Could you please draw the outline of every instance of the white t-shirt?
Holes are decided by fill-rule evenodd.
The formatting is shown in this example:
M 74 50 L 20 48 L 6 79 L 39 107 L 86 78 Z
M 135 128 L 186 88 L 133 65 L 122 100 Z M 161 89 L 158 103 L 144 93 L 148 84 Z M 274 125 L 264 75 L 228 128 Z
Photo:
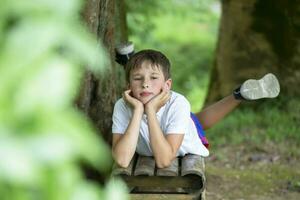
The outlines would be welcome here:
M 209 155 L 209 151 L 202 143 L 197 133 L 196 127 L 190 115 L 190 105 L 187 99 L 182 95 L 173 91 L 172 90 L 170 99 L 156 114 L 157 118 L 160 124 L 161 130 L 165 135 L 170 134 L 184 134 L 184 138 L 182 143 L 177 153 L 177 156 L 182 156 L 189 153 L 194 154 L 200 155 L 205 157 Z M 130 106 L 121 98 L 116 103 L 114 107 L 113 118 L 112 133 L 124 134 L 132 117 L 132 110 Z M 137 145 L 136 152 L 141 155 L 149 156 L 153 155 L 150 145 L 150 141 L 147 120 L 147 116 L 143 114 L 141 123 L 140 128 L 140 132 Z

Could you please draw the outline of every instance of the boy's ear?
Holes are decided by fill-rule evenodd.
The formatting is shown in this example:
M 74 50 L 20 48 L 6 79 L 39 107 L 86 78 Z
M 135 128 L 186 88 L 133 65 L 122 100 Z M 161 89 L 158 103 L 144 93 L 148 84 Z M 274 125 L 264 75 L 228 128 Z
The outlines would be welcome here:
M 170 90 L 172 85 L 172 81 L 173 80 L 169 79 L 165 82 L 165 87 L 169 90 Z

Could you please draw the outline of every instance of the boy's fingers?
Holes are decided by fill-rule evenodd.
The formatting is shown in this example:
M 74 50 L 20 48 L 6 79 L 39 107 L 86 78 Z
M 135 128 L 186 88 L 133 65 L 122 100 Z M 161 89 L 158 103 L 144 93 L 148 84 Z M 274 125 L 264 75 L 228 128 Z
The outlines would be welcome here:
M 159 98 L 161 101 L 165 102 L 166 99 L 168 99 L 168 93 L 164 91 L 159 94 L 160 95 Z
M 165 102 L 169 100 L 170 98 L 170 92 L 166 92 L 166 96 L 165 94 L 164 99 Z
M 126 96 L 127 98 L 130 94 L 131 90 L 126 90 L 125 92 L 124 90 L 123 97 Z
M 124 94 L 130 95 L 128 94 L 132 91 L 131 90 L 127 90 L 123 92 L 125 93 Z
M 160 96 L 161 103 L 162 101 L 164 105 L 169 99 L 170 97 L 170 92 L 165 90 L 163 91 L 159 94 Z
M 126 90 L 125 92 L 124 90 L 122 97 L 123 95 L 123 99 L 126 101 L 130 101 L 129 100 L 131 96 L 130 95 L 131 90 Z
M 164 97 L 168 99 L 170 96 L 170 91 L 169 90 L 165 90 L 164 92 L 163 90 L 164 96 Z

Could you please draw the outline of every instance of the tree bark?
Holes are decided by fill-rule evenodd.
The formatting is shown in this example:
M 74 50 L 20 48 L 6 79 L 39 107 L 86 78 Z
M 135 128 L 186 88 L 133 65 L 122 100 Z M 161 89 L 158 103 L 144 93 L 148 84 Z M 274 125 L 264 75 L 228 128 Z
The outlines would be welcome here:
M 85 75 L 82 81 L 81 91 L 77 100 L 77 105 L 93 122 L 95 126 L 107 142 L 111 145 L 111 128 L 113 107 L 117 97 L 120 96 L 120 92 L 122 91 L 120 81 L 122 82 L 123 69 L 117 69 L 114 60 L 114 56 L 115 40 L 121 40 L 116 38 L 115 32 L 116 14 L 116 6 L 114 0 L 87 0 L 82 15 L 90 30 L 99 40 L 104 46 L 108 53 L 110 62 L 103 73 L 96 76 L 90 71 L 86 71 Z M 122 35 L 122 33 L 117 37 L 128 37 Z M 123 15 L 116 15 L 118 16 L 123 17 Z M 121 25 L 126 27 L 126 24 Z
M 126 18 L 127 10 L 126 4 L 125 4 L 124 0 L 118 0 L 116 3 L 116 16 L 115 20 L 116 28 L 115 26 L 116 34 L 116 39 L 120 41 L 118 42 L 126 42 L 128 39 L 128 30 Z
M 235 0 L 222 0 L 222 13 L 219 31 L 218 45 L 217 46 L 215 60 L 211 74 L 211 80 L 206 101 L 206 105 L 214 102 L 229 94 L 245 80 L 251 78 L 261 78 L 265 73 L 272 72 L 278 77 L 281 85 L 281 96 L 300 96 L 300 91 L 297 87 L 300 83 L 300 28 L 300 14 L 300 4 L 293 0 L 249 0 L 245 1 Z
M 118 0 L 116 3 L 115 25 L 115 38 L 116 44 L 119 44 L 128 41 L 128 30 L 126 17 L 127 15 L 127 8 L 126 4 L 124 0 Z M 123 66 L 116 64 L 116 77 L 118 81 L 116 83 L 116 87 L 117 91 L 116 92 L 118 97 L 122 95 L 120 94 L 125 90 L 126 86 L 125 73 Z

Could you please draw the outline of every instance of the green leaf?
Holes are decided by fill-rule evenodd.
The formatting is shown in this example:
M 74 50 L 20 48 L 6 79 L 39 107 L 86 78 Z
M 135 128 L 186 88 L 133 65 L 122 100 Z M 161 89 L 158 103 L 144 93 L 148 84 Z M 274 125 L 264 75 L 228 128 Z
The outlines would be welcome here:
M 129 198 L 127 189 L 126 185 L 120 180 L 115 178 L 109 181 L 106 187 L 105 194 L 105 199 L 109 200 L 112 199 L 125 200 L 129 200 Z

